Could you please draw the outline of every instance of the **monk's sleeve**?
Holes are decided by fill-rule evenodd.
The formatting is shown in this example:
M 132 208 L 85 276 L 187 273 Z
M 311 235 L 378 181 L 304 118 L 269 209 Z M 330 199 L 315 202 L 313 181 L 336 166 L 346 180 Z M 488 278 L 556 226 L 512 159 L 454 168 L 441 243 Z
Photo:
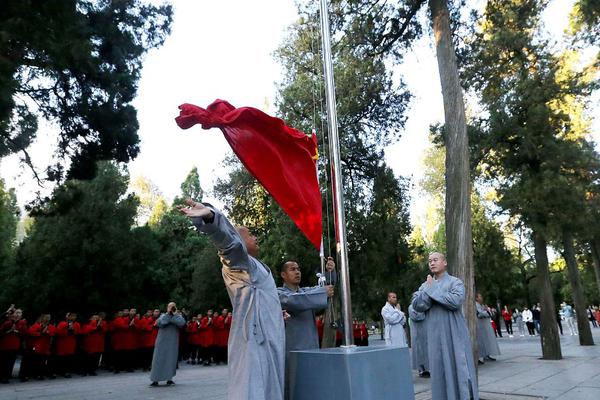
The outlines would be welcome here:
M 478 304 L 476 304 L 476 311 L 477 317 L 482 319 L 487 318 L 489 318 L 489 315 L 485 309 Z
M 431 286 L 426 287 L 425 290 L 431 299 L 448 309 L 454 311 L 460 309 L 465 299 L 465 291 L 464 284 L 458 279 L 452 282 L 449 287 L 445 287 L 439 282 L 434 281 Z
M 157 326 L 160 328 L 162 328 L 170 324 L 171 322 L 172 315 L 167 314 L 165 313 L 160 316 L 157 321 Z
M 321 310 L 327 308 L 327 292 L 325 287 L 318 287 L 307 288 L 300 292 L 294 292 L 282 288 L 278 288 L 278 293 L 282 309 L 292 312 L 299 312 L 307 310 Z
M 174 315 L 172 319 L 172 323 L 176 325 L 178 328 L 182 328 L 186 323 L 185 320 L 182 315 L 177 314 L 175 315 Z
M 384 307 L 381 312 L 382 316 L 385 321 L 386 324 L 391 325 L 401 324 L 404 325 L 405 323 L 405 318 L 403 313 L 402 313 L 398 310 L 388 307 Z
M 214 214 L 214 219 L 211 221 L 207 221 L 202 218 L 192 218 L 193 225 L 200 231 L 208 235 L 218 249 L 223 265 L 227 266 L 233 269 L 244 270 L 249 270 L 251 263 L 245 245 L 242 240 L 237 231 L 231 224 L 224 215 L 217 210 L 209 207 Z
M 413 296 L 411 304 L 415 310 L 420 312 L 424 312 L 428 311 L 431 307 L 432 303 L 430 296 L 425 292 L 423 285 L 419 290 L 413 294 Z

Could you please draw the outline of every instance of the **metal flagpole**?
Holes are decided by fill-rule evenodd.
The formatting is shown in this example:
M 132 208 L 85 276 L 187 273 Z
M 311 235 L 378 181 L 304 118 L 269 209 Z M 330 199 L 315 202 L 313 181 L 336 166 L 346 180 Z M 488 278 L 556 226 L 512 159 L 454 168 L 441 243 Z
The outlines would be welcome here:
M 326 96 L 329 138 L 330 156 L 332 164 L 332 177 L 333 183 L 332 188 L 334 195 L 334 216 L 338 232 L 338 244 L 337 248 L 340 264 L 342 314 L 344 329 L 344 346 L 351 346 L 353 342 L 352 318 L 347 245 L 342 179 L 336 105 L 334 81 L 331 51 L 328 5 L 326 0 L 320 0 L 320 9 L 324 73 L 326 88 Z

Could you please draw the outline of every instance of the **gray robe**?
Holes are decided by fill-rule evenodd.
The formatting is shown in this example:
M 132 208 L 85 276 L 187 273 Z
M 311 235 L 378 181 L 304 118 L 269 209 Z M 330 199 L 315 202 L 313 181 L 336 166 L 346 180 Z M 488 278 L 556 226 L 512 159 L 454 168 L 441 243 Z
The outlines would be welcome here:
M 233 308 L 233 316 L 228 345 L 229 349 L 228 356 L 229 377 L 228 400 L 279 400 L 283 398 L 284 388 L 284 362 L 285 334 L 281 306 L 271 271 L 265 264 L 249 255 L 244 243 L 236 230 L 220 212 L 211 208 L 215 215 L 213 223 L 206 223 L 200 218 L 193 218 L 194 225 L 209 236 L 218 249 L 222 264 L 222 274 Z
M 155 344 L 152 361 L 152 365 L 150 375 L 150 380 L 156 382 L 172 380 L 176 373 L 179 345 L 179 331 L 185 324 L 184 318 L 179 314 L 172 315 L 164 313 L 157 319 L 158 333 Z
M 466 321 L 461 311 L 461 307 L 465 300 L 465 290 L 463 282 L 457 278 L 445 273 L 438 279 L 434 279 L 430 287 L 425 282 L 413 296 L 412 305 L 415 310 L 426 314 L 425 321 L 428 340 L 428 356 L 431 376 L 432 400 L 469 400 L 472 392 L 474 400 L 479 400 L 477 380 L 469 334 Z
M 477 339 L 479 351 L 479 357 L 482 358 L 490 356 L 495 356 L 500 354 L 500 351 L 491 322 L 490 315 L 485 306 L 476 302 L 477 328 Z
M 413 369 L 421 371 L 428 371 L 429 369 L 427 338 L 427 333 L 425 321 L 425 313 L 416 311 L 411 304 L 408 309 L 408 312 L 410 320 L 410 326 L 412 350 L 411 357 Z
M 407 347 L 405 328 L 406 320 L 404 313 L 387 302 L 381 311 L 381 314 L 385 324 L 384 333 L 384 338 L 387 346 L 392 346 Z
M 513 318 L 518 328 L 520 335 L 524 336 L 524 324 L 522 316 L 522 313 L 519 311 L 517 311 L 513 313 Z
M 301 288 L 296 292 L 284 285 L 278 288 L 278 292 L 281 305 L 281 309 L 286 310 L 292 317 L 285 321 L 286 351 L 285 394 L 285 398 L 289 397 L 288 391 L 289 387 L 288 360 L 289 352 L 294 350 L 319 349 L 319 342 L 315 319 L 314 311 L 321 310 L 327 307 L 327 293 L 325 288 L 320 286 L 305 288 Z

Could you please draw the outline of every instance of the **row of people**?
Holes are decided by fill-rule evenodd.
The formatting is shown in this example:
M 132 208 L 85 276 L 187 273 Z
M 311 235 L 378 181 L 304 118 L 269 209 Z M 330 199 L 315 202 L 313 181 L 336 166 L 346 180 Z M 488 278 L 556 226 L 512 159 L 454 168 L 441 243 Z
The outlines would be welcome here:
M 95 375 L 100 363 L 116 373 L 138 369 L 149 370 L 151 362 L 158 330 L 156 321 L 160 314 L 159 310 L 148 310 L 144 316 L 138 315 L 136 309 L 127 309 L 118 312 L 112 321 L 107 321 L 104 313 L 92 315 L 87 322 L 81 323 L 77 321 L 77 313 L 68 313 L 63 321 L 53 324 L 49 314 L 43 314 L 30 326 L 24 318 L 22 311 L 12 305 L 3 316 L 0 325 L 0 382 L 7 383 L 12 376 L 15 362 L 20 353 L 22 357 L 19 378 L 23 381 L 33 378 L 40 379 L 61 375 L 68 378 L 75 372 L 85 375 Z M 232 317 L 228 310 L 224 309 L 221 314 L 213 314 L 211 309 L 205 316 L 201 314 L 193 317 L 181 332 L 179 357 L 195 363 L 227 362 L 227 344 Z

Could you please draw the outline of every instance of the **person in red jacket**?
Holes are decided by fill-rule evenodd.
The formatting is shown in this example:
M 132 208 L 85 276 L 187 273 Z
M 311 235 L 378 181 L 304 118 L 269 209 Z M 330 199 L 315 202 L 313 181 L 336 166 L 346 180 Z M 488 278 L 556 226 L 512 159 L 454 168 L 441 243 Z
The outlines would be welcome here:
M 201 338 L 202 357 L 204 361 L 204 365 L 206 366 L 210 365 L 212 360 L 214 356 L 214 341 L 213 310 L 208 310 L 206 316 L 201 320 L 201 324 L 200 328 L 201 334 L 202 340 Z
M 74 313 L 67 313 L 65 320 L 60 322 L 56 327 L 55 332 L 55 340 L 54 353 L 52 359 L 52 368 L 56 374 L 60 374 L 66 378 L 70 378 L 75 366 L 75 355 L 77 347 L 77 336 L 81 334 L 81 329 L 80 324 L 76 321 L 77 315 Z
M 322 314 L 316 318 L 316 324 L 319 341 L 319 347 L 322 347 L 323 336 L 324 330 L 324 315 Z
M 85 375 L 95 376 L 97 368 L 98 368 L 101 356 L 105 349 L 105 339 L 108 328 L 104 313 L 100 313 L 92 316 L 87 324 L 82 327 L 83 341 L 82 339 L 83 361 L 83 368 L 82 373 Z
M 222 362 L 226 362 L 226 356 L 227 342 L 225 339 L 225 319 L 228 313 L 228 309 L 223 309 L 220 315 L 215 314 L 213 322 L 214 336 L 214 351 L 215 361 L 218 365 Z
M 363 346 L 367 346 L 369 345 L 368 338 L 368 331 L 367 326 L 365 321 L 363 320 L 364 321 L 360 321 L 360 329 L 361 345 Z
M 193 365 L 201 363 L 200 353 L 201 345 L 200 336 L 201 338 L 200 328 L 202 316 L 201 314 L 197 316 L 193 316 L 191 320 L 187 323 L 186 330 L 186 339 L 188 342 L 188 346 L 190 350 L 190 359 L 187 361 Z
M 114 373 L 117 374 L 123 370 L 132 371 L 132 360 L 133 352 L 136 347 L 135 336 L 135 318 L 130 318 L 130 309 L 126 309 L 118 313 L 118 316 L 112 321 L 111 326 L 112 333 L 111 338 L 111 343 L 113 351 L 113 355 Z M 134 317 L 135 315 L 135 308 L 134 310 Z
M 49 314 L 44 314 L 28 329 L 27 349 L 28 357 L 30 361 L 28 368 L 28 375 L 40 380 L 47 376 L 54 379 L 54 375 L 50 373 L 48 366 L 48 362 L 51 352 L 51 340 L 55 334 L 55 327 L 50 323 L 51 317 Z
M 150 370 L 155 343 L 158 332 L 158 327 L 155 325 L 156 321 L 160 315 L 160 310 L 148 310 L 143 318 L 140 319 L 138 327 L 139 331 L 139 352 L 141 360 L 141 365 L 144 372 Z
M 0 325 L 0 383 L 8 383 L 11 378 L 16 358 L 20 350 L 22 341 L 27 333 L 27 324 L 26 320 L 22 319 L 22 310 L 14 308 L 14 305 L 11 305 L 7 312 L 8 319 Z

